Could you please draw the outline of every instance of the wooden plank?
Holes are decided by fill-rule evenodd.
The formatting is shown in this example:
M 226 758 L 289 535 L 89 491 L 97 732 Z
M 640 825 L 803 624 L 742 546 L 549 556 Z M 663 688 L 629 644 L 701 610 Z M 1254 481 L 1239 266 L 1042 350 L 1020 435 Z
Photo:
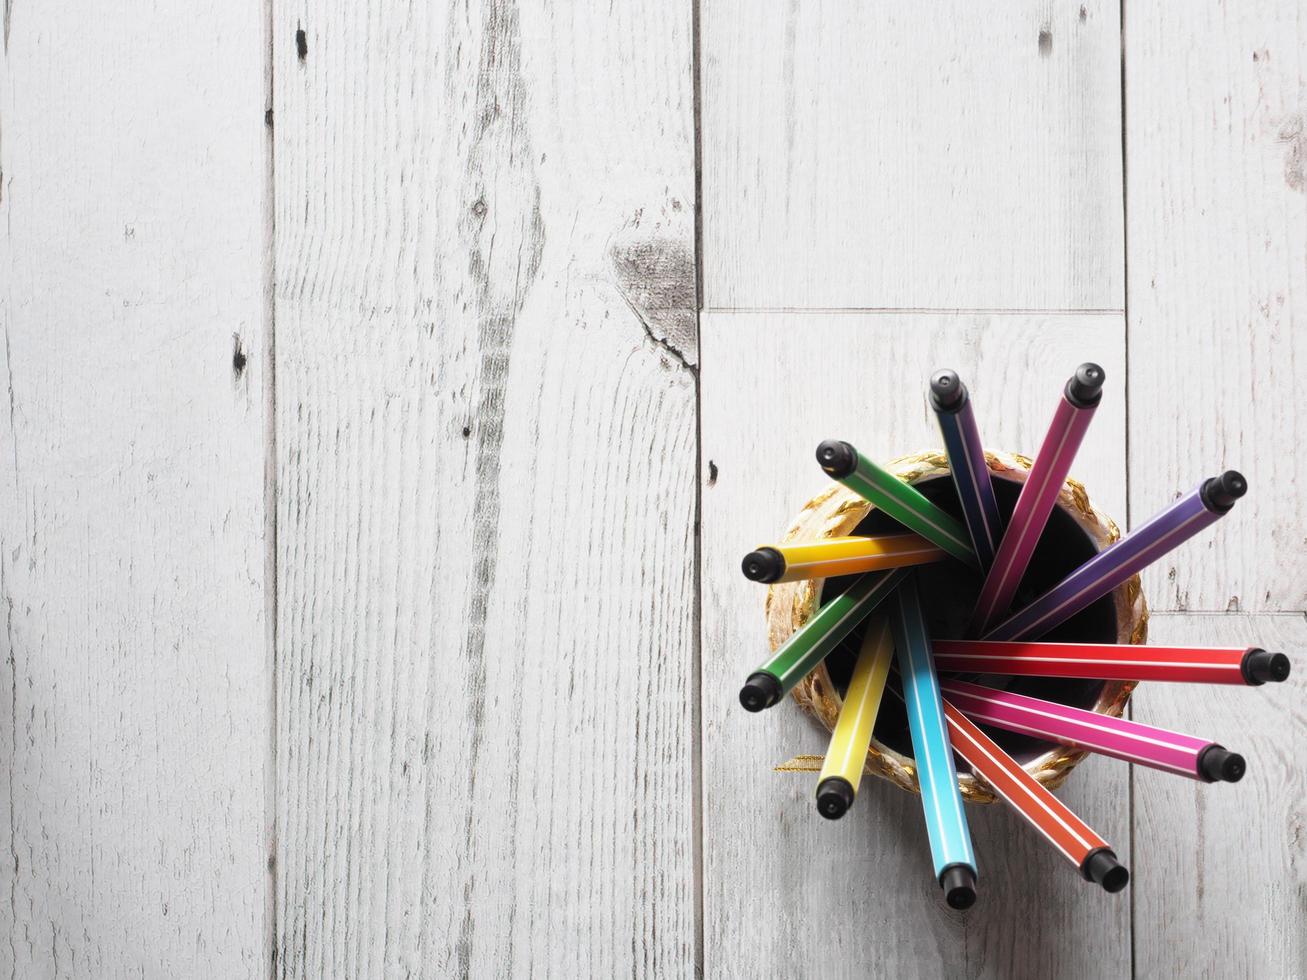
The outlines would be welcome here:
M 279 538 L 277 945 L 280 969 L 289 975 L 661 976 L 690 974 L 695 958 L 693 787 L 695 432 L 694 176 L 690 4 L 556 5 L 505 0 L 468 7 L 277 3 L 275 17 Z
M 893 5 L 817 0 L 787 5 L 725 0 L 704 5 L 703 15 L 704 287 L 707 308 L 1121 309 L 1123 280 L 1119 3 L 1101 0 L 1059 5 L 1033 0 L 993 7 L 953 0 L 943 5 Z
M 1307 648 L 1307 624 L 1302 615 L 1155 615 L 1151 633 L 1155 642 L 1202 645 L 1257 645 L 1290 653 L 1295 669 L 1287 683 L 1256 688 L 1149 684 L 1140 686 L 1133 701 L 1135 719 L 1213 739 L 1248 758 L 1247 774 L 1239 784 L 1200 784 L 1138 767 L 1134 775 L 1134 881 L 1136 966 L 1139 977 L 1208 976 L 1290 977 L 1303 975 L 1307 959 L 1307 936 L 1302 927 L 1307 908 L 1307 786 L 1300 763 L 1307 750 L 1307 676 L 1300 652 Z
M 827 976 L 1119 976 L 1129 971 L 1128 898 L 1108 896 L 1082 881 L 1016 817 L 999 806 L 969 808 L 981 874 L 981 902 L 965 917 L 946 910 L 933 883 L 919 800 L 886 783 L 869 781 L 849 815 L 836 825 L 821 819 L 812 804 L 813 776 L 771 771 L 794 754 L 824 752 L 827 736 L 790 701 L 761 716 L 746 715 L 737 702 L 738 685 L 766 653 L 762 588 L 744 580 L 737 565 L 744 552 L 781 532 L 807 499 L 828 484 L 812 457 L 815 444 L 825 437 L 847 437 L 875 459 L 942 445 L 923 396 L 932 368 L 952 365 L 970 384 L 986 445 L 1031 454 L 1039 445 L 1065 378 L 1086 358 L 1103 363 L 1110 381 L 1073 474 L 1084 478 L 1095 501 L 1110 515 L 1124 507 L 1124 325 L 1120 315 L 1032 316 L 889 314 L 798 315 L 705 313 L 703 319 L 704 374 L 702 428 L 704 469 L 703 744 L 706 975 L 750 977 Z M 1106 760 L 1088 760 L 1061 792 L 1070 805 L 1125 853 L 1129 830 L 1127 768 Z
M 270 624 L 265 614 L 266 138 L 264 123 L 264 16 L 259 3 L 192 3 L 183 16 L 157 3 L 37 5 L 5 2 L 0 141 L 0 302 L 6 394 L 0 397 L 0 747 L 0 803 L 8 831 L 0 877 L 5 906 L 0 970 L 18 977 L 254 976 L 268 969 L 265 774 L 269 742 Z
M 1180 9 L 1156 4 L 1126 4 L 1127 147 L 1131 404 L 1130 514 L 1137 522 L 1223 466 L 1240 469 L 1249 479 L 1250 497 L 1220 527 L 1158 565 L 1147 580 L 1147 591 L 1161 609 L 1266 611 L 1307 610 L 1307 505 L 1297 488 L 1307 482 L 1307 459 L 1295 449 L 1307 436 L 1307 417 L 1296 394 L 1307 366 L 1307 284 L 1307 124 L 1303 106 L 1301 52 L 1307 37 L 1298 8 L 1265 0 L 1233 6 L 1207 0 Z

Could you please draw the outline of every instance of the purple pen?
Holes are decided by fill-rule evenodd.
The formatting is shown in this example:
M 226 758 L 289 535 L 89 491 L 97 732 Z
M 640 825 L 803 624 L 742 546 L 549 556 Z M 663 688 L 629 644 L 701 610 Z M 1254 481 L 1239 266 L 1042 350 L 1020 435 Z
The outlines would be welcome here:
M 1247 490 L 1246 480 L 1236 471 L 1227 471 L 1220 476 L 1211 478 L 1114 544 L 1100 552 L 1034 601 L 990 630 L 982 637 L 986 640 L 1031 640 L 1036 639 L 1082 610 L 1158 558 L 1222 517 Z
M 1051 424 L 1031 468 L 983 585 L 968 630 L 969 635 L 978 636 L 1008 611 L 1101 397 L 1106 372 L 1097 364 L 1086 363 L 1079 366 L 1066 385 Z

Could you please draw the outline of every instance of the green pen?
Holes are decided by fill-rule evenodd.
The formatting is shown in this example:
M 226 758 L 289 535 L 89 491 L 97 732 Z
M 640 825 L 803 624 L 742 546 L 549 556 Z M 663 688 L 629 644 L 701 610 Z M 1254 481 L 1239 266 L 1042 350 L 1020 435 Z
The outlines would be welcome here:
M 752 713 L 774 705 L 829 654 L 857 625 L 894 591 L 908 573 L 908 568 L 897 568 L 882 572 L 868 573 L 858 578 L 848 590 L 824 604 L 810 620 L 792 634 L 771 657 L 748 678 L 739 695 L 741 704 Z
M 904 526 L 975 569 L 980 567 L 965 526 L 930 501 L 917 490 L 862 455 L 848 442 L 837 440 L 825 440 L 817 447 L 816 457 L 824 472 L 861 496 Z

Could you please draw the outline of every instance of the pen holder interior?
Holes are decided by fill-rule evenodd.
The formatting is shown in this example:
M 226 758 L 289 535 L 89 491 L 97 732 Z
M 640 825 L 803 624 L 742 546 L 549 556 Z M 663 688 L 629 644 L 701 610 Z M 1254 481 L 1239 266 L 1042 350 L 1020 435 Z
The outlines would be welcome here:
M 1018 609 L 1121 536 L 1117 524 L 1093 506 L 1081 484 L 1069 479 L 1062 489 L 1013 605 Z M 1042 638 L 1067 642 L 1143 643 L 1147 635 L 1147 608 L 1136 576 Z M 809 502 L 784 535 L 783 542 L 901 531 L 901 526 L 837 482 Z M 933 637 L 961 637 L 981 586 L 981 576 L 958 562 L 948 560 L 916 569 L 923 606 Z M 919 793 L 908 727 L 895 673 L 881 704 L 867 758 L 866 771 Z M 862 635 L 860 626 L 792 691 L 795 700 L 830 730 L 835 724 Z M 1120 717 L 1135 682 L 1013 677 L 1002 679 L 1005 689 Z M 814 614 L 823 596 L 828 599 L 852 582 L 850 577 L 779 583 L 769 588 L 766 605 L 769 641 L 773 651 Z M 1057 787 L 1086 753 L 1027 736 L 981 726 L 1043 785 Z M 960 520 L 962 514 L 944 454 L 924 452 L 896 459 L 885 467 Z M 1011 514 L 1030 467 L 1030 459 L 1013 454 L 985 452 L 999 508 L 1005 519 Z M 973 802 L 994 802 L 994 793 L 959 764 L 958 781 L 963 798 Z

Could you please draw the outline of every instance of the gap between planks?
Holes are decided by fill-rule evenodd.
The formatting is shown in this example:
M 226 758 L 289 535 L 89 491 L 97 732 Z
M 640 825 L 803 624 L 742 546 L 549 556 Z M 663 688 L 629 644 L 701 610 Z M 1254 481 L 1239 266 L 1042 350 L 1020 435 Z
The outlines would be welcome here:
M 278 803 L 277 766 L 279 746 L 277 660 L 279 617 L 279 580 L 278 527 L 279 487 L 277 449 L 276 346 L 276 235 L 275 45 L 277 37 L 274 1 L 265 0 L 263 14 L 264 83 L 265 201 L 264 228 L 264 306 L 265 328 L 263 397 L 265 416 L 264 447 L 264 534 L 266 545 L 264 561 L 266 661 L 266 702 L 269 728 L 265 747 L 264 800 L 264 875 L 265 893 L 262 956 L 270 978 L 277 976 L 278 932 L 277 884 L 281 872 L 277 865 L 278 843 Z
M 704 308 L 703 161 L 703 120 L 701 0 L 692 0 L 690 7 L 691 25 L 691 85 L 693 128 L 695 329 L 696 363 L 693 375 L 695 398 L 695 479 L 693 585 L 694 604 L 690 690 L 691 694 L 691 792 L 692 822 L 693 969 L 696 980 L 705 977 L 705 932 L 703 750 L 702 668 L 703 662 L 703 559 L 702 546 L 704 473 L 702 351 L 702 317 Z
M 774 313 L 813 315 L 852 315 L 883 314 L 902 315 L 909 314 L 932 315 L 1082 316 L 1087 315 L 1124 315 L 1125 310 L 1121 308 L 1051 309 L 985 308 L 946 308 L 844 307 L 712 307 L 704 308 L 701 312 L 707 314 L 735 314 L 750 315 Z
M 1288 617 L 1307 618 L 1307 610 L 1199 610 L 1154 608 L 1150 606 L 1149 611 L 1149 617 L 1200 617 L 1223 618 L 1261 618 Z

